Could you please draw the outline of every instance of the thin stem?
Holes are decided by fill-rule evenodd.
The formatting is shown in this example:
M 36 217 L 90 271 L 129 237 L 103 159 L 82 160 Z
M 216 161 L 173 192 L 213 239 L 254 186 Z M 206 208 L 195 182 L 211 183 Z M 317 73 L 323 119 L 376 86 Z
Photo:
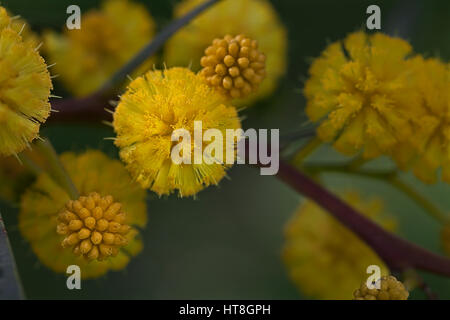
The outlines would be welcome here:
M 41 152 L 42 156 L 46 159 L 48 167 L 48 172 L 53 179 L 62 187 L 67 191 L 70 197 L 74 200 L 79 199 L 80 195 L 60 160 L 57 154 L 48 139 L 42 141 L 38 140 L 35 145 L 37 149 Z
M 25 151 L 20 153 L 17 156 L 20 162 L 32 173 L 36 176 L 40 175 L 42 172 L 43 171 L 42 168 L 38 165 L 27 155 Z
M 399 190 L 403 192 L 429 213 L 435 219 L 443 224 L 449 223 L 449 220 L 444 213 L 427 199 L 408 185 L 399 179 L 398 176 L 392 176 L 388 181 Z
M 337 219 L 351 230 L 370 246 L 386 263 L 393 270 L 397 270 L 401 271 L 410 268 L 416 268 L 432 272 L 443 275 L 450 276 L 450 259 L 435 254 L 410 242 L 404 240 L 395 235 L 388 232 L 367 218 L 360 214 L 347 204 L 334 195 L 303 173 L 281 160 L 278 177 L 298 192 L 308 197 L 330 213 Z
M 348 165 L 348 167 L 352 170 L 356 170 L 360 168 L 368 162 L 371 160 L 365 158 L 360 156 L 352 160 Z
M 149 57 L 156 53 L 171 36 L 184 26 L 188 24 L 191 20 L 218 1 L 219 0 L 208 0 L 195 8 L 184 16 L 174 21 L 161 32 L 146 46 L 138 53 L 126 64 L 119 70 L 104 84 L 100 90 L 102 92 L 110 91 L 114 86 L 123 81 L 126 76 L 129 75 L 145 61 Z
M 281 145 L 280 146 L 280 150 L 284 150 L 285 149 L 293 142 L 297 142 L 305 138 L 312 137 L 316 136 L 316 128 L 315 126 L 313 127 L 301 128 L 301 129 L 282 135 L 280 138 Z
M 406 195 L 418 205 L 424 209 L 428 214 L 442 224 L 448 223 L 449 221 L 448 217 L 435 205 L 400 179 L 395 171 L 389 170 L 385 171 L 375 170 L 371 170 L 353 169 L 351 165 L 307 165 L 303 168 L 309 173 L 314 174 L 325 172 L 334 172 L 346 174 L 352 174 L 383 181 L 390 184 L 398 190 L 402 192 Z
M 361 176 L 385 181 L 395 174 L 395 171 L 389 170 L 361 170 L 363 169 L 356 170 L 352 170 L 352 163 L 348 164 L 307 164 L 302 168 L 309 173 L 316 174 L 326 172 L 333 172 L 347 174 L 357 175 Z
M 301 166 L 302 165 L 304 160 L 316 150 L 322 143 L 322 142 L 318 137 L 314 137 L 307 142 L 296 154 L 293 158 L 292 163 L 297 166 Z
M 209 0 L 190 11 L 184 16 L 174 21 L 165 28 L 145 47 L 133 58 L 115 73 L 101 88 L 89 96 L 81 98 L 57 99 L 52 99 L 51 103 L 52 109 L 56 111 L 52 115 L 49 120 L 52 121 L 72 121 L 76 120 L 89 121 L 97 121 L 103 119 L 107 119 L 108 113 L 103 109 L 106 107 L 108 100 L 112 98 L 111 90 L 120 82 L 122 81 L 147 59 L 156 53 L 167 40 L 174 34 L 193 19 L 219 0 Z

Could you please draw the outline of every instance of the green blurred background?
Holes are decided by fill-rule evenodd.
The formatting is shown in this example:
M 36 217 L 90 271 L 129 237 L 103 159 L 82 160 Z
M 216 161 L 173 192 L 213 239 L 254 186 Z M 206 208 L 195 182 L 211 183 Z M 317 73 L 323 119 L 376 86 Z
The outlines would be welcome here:
M 40 264 L 17 230 L 17 209 L 2 203 L 0 209 L 5 219 L 27 298 L 94 299 L 98 298 L 149 299 L 299 299 L 308 298 L 301 295 L 288 278 L 280 257 L 283 243 L 283 228 L 302 198 L 274 177 L 260 176 L 257 170 L 243 166 L 235 166 L 229 173 L 230 178 L 221 182 L 219 188 L 212 187 L 200 193 L 196 200 L 172 198 L 161 199 L 149 194 L 149 224 L 143 234 L 145 245 L 143 252 L 131 262 L 123 272 L 111 272 L 98 280 L 82 282 L 82 290 L 66 290 L 66 276 L 53 273 Z M 303 109 L 305 102 L 299 90 L 306 76 L 309 58 L 318 56 L 328 42 L 343 38 L 348 33 L 365 26 L 367 5 L 378 4 L 382 11 L 382 31 L 397 31 L 408 38 L 417 52 L 429 55 L 438 55 L 448 62 L 450 55 L 450 1 L 366 1 L 356 0 L 326 1 L 272 0 L 273 4 L 289 32 L 289 72 L 274 96 L 243 112 L 246 117 L 243 126 L 258 128 L 280 128 L 282 134 L 297 130 L 304 121 Z M 439 239 L 439 226 L 421 209 L 396 190 L 381 182 L 329 173 L 324 180 L 330 188 L 359 189 L 366 196 L 376 195 L 385 199 L 387 209 L 399 218 L 401 236 L 441 254 Z M 113 136 L 112 129 L 101 124 L 65 124 L 47 123 L 40 134 L 50 137 L 59 153 L 70 150 L 81 151 L 91 148 L 101 149 L 111 156 L 117 157 L 117 151 L 111 142 L 103 138 Z M 98 5 L 101 1 L 87 0 L 3 0 L 2 5 L 27 19 L 34 29 L 54 28 L 59 31 L 67 18 L 66 12 L 67 5 L 78 4 L 83 12 Z M 450 186 L 443 184 L 424 186 L 409 174 L 404 177 L 444 210 L 450 209 Z M 176 1 L 157 0 L 143 0 L 161 28 L 171 20 L 171 12 Z M 443 298 L 450 298 L 450 279 L 428 274 L 422 274 L 430 286 Z M 328 148 L 322 148 L 312 159 L 319 160 L 342 159 Z M 423 293 L 413 291 L 412 298 L 423 298 Z M 67 96 L 58 85 L 55 93 Z

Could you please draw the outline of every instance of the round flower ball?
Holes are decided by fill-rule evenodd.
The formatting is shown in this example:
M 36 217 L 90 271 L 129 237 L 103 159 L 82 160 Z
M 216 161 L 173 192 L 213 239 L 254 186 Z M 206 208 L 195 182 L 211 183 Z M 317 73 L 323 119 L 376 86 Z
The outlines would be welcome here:
M 200 61 L 206 50 L 216 38 L 223 38 L 227 35 L 237 35 L 244 34 L 248 37 L 258 42 L 260 51 L 266 55 L 266 77 L 255 93 L 244 99 L 236 99 L 233 104 L 249 106 L 258 100 L 266 97 L 273 93 L 276 88 L 281 77 L 285 74 L 287 62 L 287 39 L 286 30 L 273 7 L 268 0 L 225 0 L 219 2 L 196 18 L 189 24 L 178 32 L 168 41 L 164 51 L 164 61 L 169 66 L 191 66 L 195 73 L 201 69 Z M 179 18 L 203 2 L 202 0 L 184 0 L 175 7 L 174 15 Z
M 370 35 L 363 32 L 356 32 L 348 35 L 344 40 L 331 43 L 312 64 L 309 70 L 309 78 L 305 84 L 304 93 L 307 99 L 306 113 L 311 121 L 320 123 L 316 133 L 322 141 L 331 142 L 338 151 L 346 155 L 354 155 L 360 152 L 366 158 L 372 158 L 392 152 L 398 144 L 409 139 L 414 130 L 413 119 L 419 119 L 423 111 L 419 93 L 415 87 L 415 76 L 413 71 L 408 65 L 408 59 L 413 49 L 407 41 L 380 33 Z
M 49 99 L 52 83 L 45 61 L 34 48 L 24 41 L 17 31 L 11 27 L 12 22 L 5 9 L 0 6 L 0 156 L 14 155 L 24 150 L 38 136 L 41 123 L 45 122 L 50 114 L 50 106 Z
M 257 92 L 259 86 L 264 79 L 266 74 L 265 67 L 266 56 L 258 50 L 258 41 L 248 38 L 244 35 L 238 35 L 234 37 L 230 35 L 226 35 L 223 39 L 214 39 L 212 44 L 205 50 L 205 54 L 200 61 L 203 68 L 200 72 L 210 86 L 217 88 L 223 94 L 231 99 L 236 98 L 244 98 L 253 92 Z
M 416 79 L 414 91 L 420 93 L 420 102 L 423 108 L 423 112 L 418 116 L 413 118 L 414 126 L 414 131 L 407 140 L 398 144 L 392 152 L 392 156 L 396 161 L 400 168 L 406 170 L 411 169 L 417 178 L 426 183 L 434 183 L 441 177 L 443 181 L 450 183 L 450 64 L 434 58 L 424 59 L 421 55 L 409 60 L 408 69 L 413 71 Z
M 225 133 L 227 129 L 237 130 L 242 127 L 236 110 L 220 92 L 208 86 L 201 75 L 194 73 L 186 68 L 172 68 L 162 71 L 151 71 L 133 81 L 122 96 L 114 114 L 113 126 L 117 136 L 115 143 L 120 149 L 120 156 L 134 179 L 143 186 L 161 195 L 168 195 L 178 190 L 179 196 L 193 196 L 206 187 L 212 185 L 217 185 L 226 174 L 226 170 L 233 164 L 226 162 L 225 156 L 232 153 L 234 160 L 237 141 Z M 195 123 L 201 124 L 200 139 L 205 140 L 203 134 L 210 129 L 218 129 L 222 134 L 222 159 L 218 159 L 218 151 L 207 148 L 211 142 L 203 141 L 200 146 L 195 140 Z M 181 143 L 186 144 L 189 154 L 183 154 L 187 159 L 180 163 L 174 162 L 172 158 L 172 148 Z M 181 142 L 172 141 L 175 130 L 187 130 L 190 142 L 184 136 Z M 201 151 L 201 163 L 195 163 L 194 154 Z
M 132 257 L 137 255 L 142 249 L 143 245 L 137 227 L 143 228 L 147 222 L 145 192 L 132 180 L 120 161 L 111 159 L 99 151 L 88 151 L 82 154 L 65 153 L 60 156 L 61 161 L 79 192 L 82 196 L 78 199 L 70 199 L 69 194 L 46 173 L 39 175 L 36 181 L 22 196 L 19 217 L 19 229 L 43 265 L 58 273 L 65 273 L 68 265 L 78 265 L 81 270 L 81 278 L 97 278 L 111 270 L 120 270 L 126 267 Z
M 354 292 L 354 300 L 407 300 L 409 296 L 409 293 L 402 282 L 398 281 L 394 276 L 383 276 L 378 281 L 371 283 L 375 286 L 379 286 L 379 288 L 368 288 L 366 282 L 362 283 L 360 288 Z

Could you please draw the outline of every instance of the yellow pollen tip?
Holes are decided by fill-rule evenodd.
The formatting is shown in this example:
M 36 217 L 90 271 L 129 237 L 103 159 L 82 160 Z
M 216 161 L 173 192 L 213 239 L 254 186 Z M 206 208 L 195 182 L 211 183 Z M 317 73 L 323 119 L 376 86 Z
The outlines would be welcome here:
M 58 215 L 57 233 L 65 236 L 61 244 L 63 248 L 73 247 L 73 253 L 78 256 L 82 256 L 89 260 L 97 260 L 101 261 L 111 256 L 117 255 L 121 247 L 125 246 L 128 242 L 125 236 L 130 231 L 131 227 L 125 224 L 126 213 L 121 212 L 122 205 L 114 200 L 110 195 L 102 197 L 97 193 L 92 193 L 87 196 L 82 196 L 77 200 L 68 202 Z
M 201 58 L 200 63 L 203 68 L 200 72 L 205 78 L 207 82 L 210 86 L 218 88 L 223 94 L 232 99 L 246 97 L 251 93 L 256 91 L 266 75 L 265 64 L 266 59 L 265 55 L 258 50 L 258 42 L 242 35 L 234 36 L 228 35 L 221 39 L 215 39 L 212 43 L 205 51 L 205 55 Z

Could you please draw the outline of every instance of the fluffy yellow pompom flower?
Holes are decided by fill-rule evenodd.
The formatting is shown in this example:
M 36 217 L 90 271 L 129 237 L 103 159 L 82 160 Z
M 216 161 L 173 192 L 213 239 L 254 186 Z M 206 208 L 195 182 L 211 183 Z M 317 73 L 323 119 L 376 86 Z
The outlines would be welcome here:
M 304 294 L 319 299 L 351 299 L 354 289 L 360 285 L 362 279 L 367 279 L 366 268 L 370 265 L 376 265 L 380 267 L 383 274 L 388 274 L 388 268 L 371 248 L 332 216 L 313 202 L 307 200 L 299 209 L 287 226 L 285 232 L 286 241 L 283 253 L 283 258 L 291 278 Z M 386 229 L 391 230 L 395 229 L 395 224 L 393 220 L 381 214 L 382 210 L 381 200 L 369 200 L 363 199 L 355 192 L 346 192 L 343 197 L 347 203 Z
M 370 158 L 392 150 L 394 146 L 410 137 L 413 130 L 411 120 L 421 112 L 419 94 L 414 88 L 414 75 L 407 63 L 407 56 L 411 54 L 412 48 L 406 41 L 379 33 L 368 35 L 362 32 L 357 32 L 349 35 L 342 41 L 336 42 L 328 46 L 319 58 L 314 61 L 309 70 L 310 77 L 305 86 L 304 93 L 307 99 L 306 113 L 311 120 L 315 122 L 323 120 L 318 129 L 318 135 L 323 141 L 334 142 L 334 147 L 339 151 L 347 155 L 352 155 L 362 150 L 365 157 Z
M 24 42 L 19 34 L 11 26 L 11 19 L 4 8 L 0 6 L 0 132 L 0 156 L 6 156 L 16 154 L 24 150 L 32 140 L 38 137 L 40 124 L 46 120 L 50 113 L 50 105 L 48 100 L 52 86 L 51 79 L 44 60 L 33 48 Z
M 261 84 L 257 92 L 245 99 L 236 101 L 237 105 L 250 105 L 256 100 L 269 96 L 276 88 L 279 80 L 286 70 L 286 57 L 287 39 L 286 32 L 269 0 L 225 0 L 216 4 L 198 17 L 172 37 L 166 45 L 164 55 L 165 62 L 170 66 L 187 66 L 191 64 L 194 71 L 200 71 L 200 60 L 205 50 L 215 38 L 222 38 L 228 34 L 235 35 L 244 34 L 252 39 L 257 40 L 259 45 L 259 50 L 267 56 L 266 65 L 266 78 Z M 184 0 L 175 7 L 175 16 L 180 17 L 204 1 L 200 0 Z
M 12 18 L 10 18 L 9 27 L 12 27 L 11 28 L 22 36 L 24 42 L 31 47 L 37 50 L 40 46 L 41 42 L 37 34 L 33 32 L 27 22 L 19 16 L 13 16 L 7 9 L 6 13 Z
M 56 63 L 55 70 L 70 91 L 77 96 L 83 96 L 93 92 L 106 82 L 111 75 L 115 72 L 150 41 L 154 35 L 156 25 L 144 6 L 127 0 L 106 0 L 103 4 L 101 10 L 93 10 L 89 11 L 81 17 L 81 29 L 69 30 L 65 29 L 63 35 L 59 35 L 53 32 L 47 32 L 44 36 L 45 43 L 44 48 L 52 63 Z M 146 70 L 153 64 L 154 60 L 150 58 L 143 68 L 136 71 L 136 75 Z
M 432 183 L 436 182 L 437 170 L 442 167 L 442 179 L 447 182 L 450 182 L 450 65 L 444 63 L 437 59 L 424 59 L 421 57 L 416 57 L 409 62 L 409 69 L 414 71 L 416 78 L 416 86 L 415 90 L 421 95 L 420 100 L 423 106 L 423 113 L 419 116 L 413 119 L 415 123 L 415 129 L 413 133 L 407 141 L 398 145 L 393 151 L 393 155 L 399 165 L 403 169 L 407 169 L 411 167 L 418 178 L 427 183 Z
M 131 257 L 136 255 L 142 250 L 142 242 L 135 226 L 144 227 L 147 221 L 145 197 L 145 193 L 137 184 L 133 183 L 120 161 L 110 159 L 100 151 L 88 151 L 80 155 L 69 153 L 61 154 L 61 160 L 78 190 L 84 197 L 76 201 L 71 201 L 67 192 L 46 174 L 41 174 L 22 197 L 19 218 L 19 228 L 22 234 L 30 243 L 33 250 L 43 264 L 56 272 L 65 273 L 68 265 L 80 265 L 82 278 L 93 278 L 103 275 L 109 270 L 121 270 L 127 265 Z M 71 239 L 65 240 L 69 235 Z M 68 248 L 72 245 L 73 249 Z
M 160 195 L 166 195 L 178 190 L 180 196 L 189 196 L 194 195 L 204 188 L 212 184 L 217 184 L 226 175 L 227 164 L 215 162 L 210 164 L 204 162 L 197 164 L 193 161 L 189 164 L 176 164 L 172 161 L 171 152 L 173 147 L 172 134 L 176 129 L 185 129 L 190 133 L 191 141 L 191 156 L 197 148 L 194 137 L 195 121 L 202 121 L 202 133 L 209 129 L 219 129 L 223 134 L 223 155 L 229 149 L 235 150 L 235 141 L 226 141 L 225 129 L 240 129 L 240 121 L 235 108 L 228 105 L 224 96 L 206 84 L 202 76 L 196 74 L 185 68 L 172 68 L 164 71 L 150 71 L 144 76 L 137 78 L 130 84 L 115 111 L 113 125 L 117 135 L 115 143 L 120 149 L 120 157 L 126 164 L 134 179 L 140 183 L 144 188 L 148 188 Z M 203 155 L 208 143 L 203 142 Z
M 354 299 L 357 300 L 407 300 L 409 295 L 408 291 L 405 287 L 402 282 L 398 281 L 394 276 L 385 276 L 378 279 L 379 283 L 380 289 L 372 288 L 374 289 L 369 289 L 365 281 L 361 285 L 360 289 L 357 289 L 354 293 Z M 377 283 L 373 283 L 374 285 Z

